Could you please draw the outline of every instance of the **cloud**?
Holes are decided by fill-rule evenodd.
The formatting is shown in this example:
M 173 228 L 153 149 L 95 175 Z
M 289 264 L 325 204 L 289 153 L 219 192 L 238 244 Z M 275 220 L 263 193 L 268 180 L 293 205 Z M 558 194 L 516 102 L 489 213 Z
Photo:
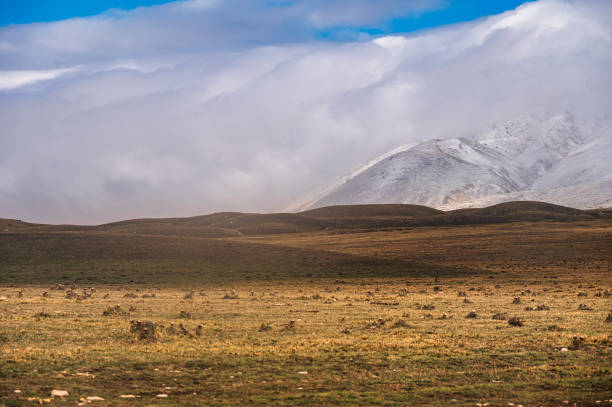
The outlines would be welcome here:
M 345 16 L 338 7 L 348 2 L 288 1 L 267 2 L 245 1 L 233 9 L 213 1 L 182 2 L 89 18 L 0 29 L 0 56 L 0 66 L 5 70 L 55 70 L 79 65 L 77 69 L 44 81 L 34 82 L 0 92 L 0 215 L 33 221 L 95 223 L 131 217 L 195 215 L 220 210 L 275 211 L 360 164 L 395 147 L 437 137 L 457 136 L 527 112 L 571 110 L 584 114 L 605 114 L 612 88 L 611 8 L 607 1 L 544 1 L 527 4 L 513 11 L 474 22 L 405 36 L 390 36 L 352 42 L 319 42 L 314 39 L 321 26 L 380 24 L 393 13 L 413 13 L 441 5 L 437 2 L 373 2 L 362 0 Z
M 0 91 L 3 90 L 16 88 L 41 81 L 53 79 L 57 77 L 73 70 L 73 68 L 69 68 L 65 69 L 37 70 L 24 70 L 0 71 Z

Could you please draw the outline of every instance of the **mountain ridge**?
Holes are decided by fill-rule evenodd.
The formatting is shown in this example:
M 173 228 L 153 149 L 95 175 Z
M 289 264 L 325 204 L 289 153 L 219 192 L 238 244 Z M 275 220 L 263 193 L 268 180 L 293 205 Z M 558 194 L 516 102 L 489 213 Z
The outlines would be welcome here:
M 446 210 L 482 206 L 517 200 L 544 201 L 586 209 L 612 206 L 612 163 L 607 157 L 612 156 L 612 143 L 609 139 L 612 133 L 609 117 L 601 119 L 578 119 L 570 112 L 548 116 L 534 114 L 493 126 L 483 132 L 444 139 L 432 139 L 408 148 L 401 148 L 386 154 L 350 174 L 332 186 L 292 207 L 294 211 L 334 205 L 391 203 L 418 204 Z

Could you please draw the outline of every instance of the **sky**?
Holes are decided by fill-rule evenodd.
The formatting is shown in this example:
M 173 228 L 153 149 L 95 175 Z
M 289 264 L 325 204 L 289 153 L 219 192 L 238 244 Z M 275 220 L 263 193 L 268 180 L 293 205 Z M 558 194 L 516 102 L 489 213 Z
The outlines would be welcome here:
M 454 137 L 477 131 L 488 125 L 532 112 L 551 113 L 568 110 L 585 114 L 605 114 L 612 91 L 612 3 L 606 0 L 473 1 L 427 0 L 274 0 L 94 1 L 0 1 L 0 216 L 36 222 L 93 224 L 138 217 L 189 216 L 224 210 L 259 212 L 280 210 L 361 164 L 396 147 L 436 138 Z

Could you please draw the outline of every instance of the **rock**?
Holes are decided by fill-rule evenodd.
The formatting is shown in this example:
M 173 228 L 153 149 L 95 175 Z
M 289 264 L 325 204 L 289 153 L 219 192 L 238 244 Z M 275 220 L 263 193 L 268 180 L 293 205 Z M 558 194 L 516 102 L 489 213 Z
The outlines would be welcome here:
M 128 399 L 132 399 L 137 398 L 137 396 L 132 394 L 124 394 L 120 395 L 120 398 Z
M 68 391 L 62 390 L 52 390 L 51 395 L 51 397 L 65 397 L 69 396 L 69 395 Z
M 169 396 L 166 394 L 157 394 L 156 397 L 161 398 L 166 398 Z
M 104 398 L 97 396 L 88 396 L 90 397 L 86 397 L 86 400 L 90 402 L 97 401 L 104 401 Z

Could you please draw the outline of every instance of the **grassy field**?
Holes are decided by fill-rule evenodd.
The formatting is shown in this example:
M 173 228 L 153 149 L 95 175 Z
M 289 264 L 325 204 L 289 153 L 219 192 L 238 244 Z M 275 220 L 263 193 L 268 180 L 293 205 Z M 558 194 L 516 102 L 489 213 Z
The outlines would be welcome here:
M 224 225 L 217 238 L 203 237 L 199 230 L 219 225 L 161 225 L 126 222 L 112 227 L 52 227 L 6 223 L 0 238 L 0 406 L 51 404 L 55 405 L 182 406 L 302 405 L 387 406 L 440 405 L 610 405 L 612 397 L 612 322 L 605 321 L 612 308 L 612 221 L 602 218 L 523 222 L 389 227 L 389 219 L 350 221 L 375 228 L 353 229 L 328 218 L 324 225 L 297 220 L 307 228 L 289 234 L 290 227 L 283 223 L 282 234 L 273 234 L 271 224 L 244 223 L 232 231 Z M 153 322 L 156 333 L 132 327 L 130 321 Z M 52 390 L 65 390 L 69 395 L 51 397 Z

